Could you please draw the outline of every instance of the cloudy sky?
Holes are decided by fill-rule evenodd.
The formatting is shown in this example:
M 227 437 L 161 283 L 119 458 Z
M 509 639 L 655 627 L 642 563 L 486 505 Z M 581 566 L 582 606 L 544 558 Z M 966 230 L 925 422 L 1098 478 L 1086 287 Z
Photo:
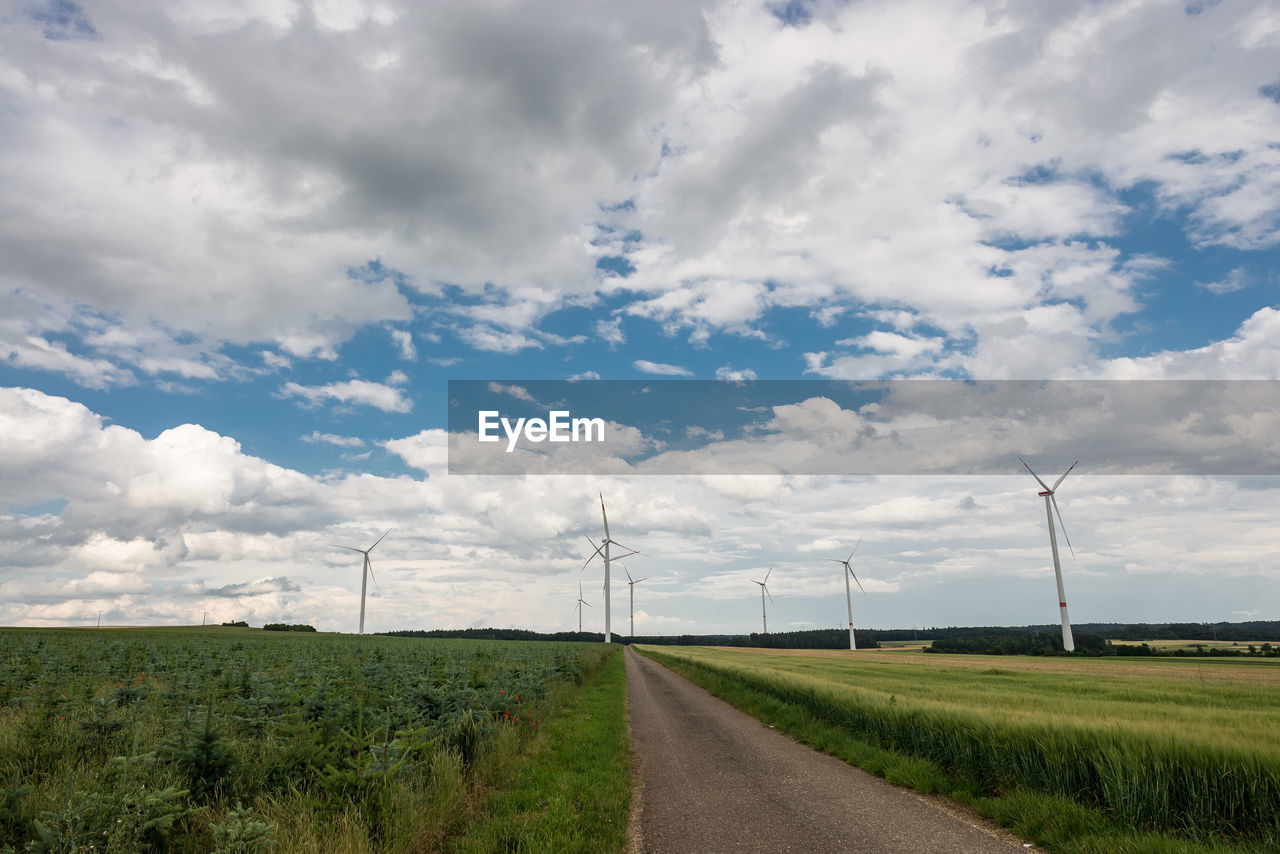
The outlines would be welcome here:
M 866 627 L 1053 623 L 1057 610 L 1042 502 L 1017 453 L 1048 479 L 1084 456 L 1058 497 L 1075 553 L 1063 566 L 1075 621 L 1280 619 L 1280 494 L 1273 423 L 1264 413 L 1232 424 L 1264 450 L 1253 475 L 1119 475 L 1095 466 L 1064 432 L 1034 448 L 1007 448 L 1007 474 L 764 474 L 469 476 L 447 473 L 448 381 L 617 380 L 1143 379 L 1280 380 L 1280 13 L 1273 2 L 791 2 L 657 3 L 146 2 L 18 0 L 0 6 L 0 625 L 171 624 L 228 620 L 311 622 L 326 631 L 356 629 L 360 557 L 330 545 L 378 545 L 368 629 L 489 626 L 576 628 L 573 605 L 583 581 L 587 628 L 601 628 L 600 569 L 579 573 L 606 494 L 614 536 L 651 556 L 634 558 L 637 633 L 758 630 L 758 579 L 773 565 L 771 628 L 835 627 L 846 619 L 838 564 L 860 537 L 855 621 Z M 762 417 L 834 431 L 852 414 L 800 398 Z M 614 584 L 614 628 L 625 630 L 626 587 Z

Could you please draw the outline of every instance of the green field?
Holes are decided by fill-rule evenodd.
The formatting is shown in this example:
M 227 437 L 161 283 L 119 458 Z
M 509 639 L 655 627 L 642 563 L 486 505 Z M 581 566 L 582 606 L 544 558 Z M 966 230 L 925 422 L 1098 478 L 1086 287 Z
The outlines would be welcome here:
M 904 654 L 898 651 L 793 651 L 647 647 L 642 650 L 768 721 L 853 761 L 866 746 L 874 762 L 895 766 L 906 784 L 918 778 L 926 790 L 957 794 L 1034 836 L 1031 815 L 1075 813 L 1072 822 L 1042 831 L 1036 841 L 1061 851 L 1280 850 L 1280 668 L 1273 659 L 1193 660 L 1031 658 Z M 913 765 L 882 756 L 884 752 L 927 764 Z
M 373 852 L 518 850 L 543 851 L 618 851 L 624 846 L 630 788 L 622 657 L 602 644 L 464 641 L 272 632 L 217 627 L 185 630 L 0 630 L 0 851 L 43 852 Z M 552 799 L 547 779 L 562 780 Z
M 1153 649 L 1161 651 L 1184 650 L 1189 650 L 1193 651 L 1199 648 L 1207 650 L 1225 649 L 1242 650 L 1248 650 L 1251 645 L 1255 648 L 1262 646 L 1263 642 L 1231 641 L 1159 639 L 1153 640 L 1118 640 L 1114 639 L 1110 642 L 1117 645 L 1138 645 L 1145 644 Z

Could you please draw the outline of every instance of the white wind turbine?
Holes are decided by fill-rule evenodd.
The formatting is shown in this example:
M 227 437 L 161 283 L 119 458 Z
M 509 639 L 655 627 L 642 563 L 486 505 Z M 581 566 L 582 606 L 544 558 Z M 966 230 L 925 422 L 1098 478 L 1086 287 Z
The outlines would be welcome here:
M 767 580 L 772 570 L 772 564 L 763 581 L 758 581 L 752 580 L 752 583 L 755 583 L 761 587 L 763 633 L 767 634 L 767 613 L 765 609 L 765 597 L 767 593 L 770 603 L 772 600 L 772 596 L 767 590 Z
M 634 639 L 634 586 L 639 583 L 647 579 L 649 577 L 643 577 L 640 579 L 632 579 L 624 565 L 624 571 L 627 575 L 630 595 L 630 637 Z
M 580 581 L 579 586 L 579 595 L 576 606 L 576 610 L 578 611 L 578 630 L 580 634 L 582 631 L 582 606 L 593 607 L 582 597 L 582 586 Z
M 363 563 L 361 597 L 359 625 L 359 633 L 364 634 L 366 596 L 368 579 L 372 576 L 371 562 L 369 554 L 385 537 L 390 532 L 389 528 L 377 541 L 367 549 L 363 549 L 337 544 L 330 544 L 334 547 L 346 549 L 361 553 L 364 557 Z M 376 577 L 373 582 L 377 588 Z
M 1033 472 L 1021 456 L 1019 459 L 1044 490 L 1038 494 L 1044 497 L 1048 522 L 1050 541 L 1056 580 L 1062 627 L 1063 646 L 1066 651 L 1073 651 L 1075 647 L 1068 615 L 1066 599 L 1064 590 L 1053 517 L 1056 513 L 1069 549 L 1074 558 L 1074 551 L 1070 543 L 1060 512 L 1056 503 L 1055 491 L 1078 462 L 1078 458 L 1055 482 L 1051 488 Z
M 602 516 L 604 524 L 605 536 L 602 542 L 598 547 L 588 535 L 587 538 L 595 550 L 582 567 L 583 571 L 597 555 L 601 555 L 604 562 L 604 583 L 605 621 L 604 643 L 611 643 L 610 569 L 612 561 L 633 555 L 643 555 L 643 553 L 625 546 L 611 538 L 602 494 L 600 494 Z M 627 550 L 625 554 L 611 555 L 610 545 L 615 545 Z
M 845 582 L 848 613 L 849 639 L 851 650 L 856 650 L 856 646 L 851 601 L 851 591 L 849 583 L 850 576 L 858 585 L 860 590 L 865 594 L 865 590 L 853 572 L 850 564 L 853 557 L 862 540 L 861 537 L 846 560 L 832 559 L 827 560 L 843 564 L 846 572 L 842 574 Z

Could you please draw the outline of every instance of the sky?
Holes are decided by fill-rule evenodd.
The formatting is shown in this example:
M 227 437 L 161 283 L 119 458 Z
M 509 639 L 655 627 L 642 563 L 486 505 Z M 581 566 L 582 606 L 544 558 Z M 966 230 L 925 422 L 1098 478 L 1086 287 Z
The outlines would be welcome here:
M 508 626 L 548 631 L 576 628 L 580 581 L 586 630 L 603 628 L 602 567 L 584 563 L 602 534 L 601 493 L 614 538 L 645 553 L 613 566 L 612 629 L 629 632 L 624 565 L 634 578 L 636 634 L 758 632 L 760 579 L 769 571 L 771 629 L 837 628 L 846 622 L 841 559 L 857 544 L 854 622 L 862 628 L 1056 623 L 1057 602 L 1043 501 L 1019 454 L 1047 481 L 1081 459 L 1056 496 L 1071 543 L 1062 565 L 1074 622 L 1280 619 L 1280 453 L 1274 397 L 1227 415 L 1166 409 L 1126 446 L 1231 457 L 1229 467 L 1119 466 L 1075 410 L 1013 448 L 998 429 L 969 430 L 949 453 L 993 462 L 931 473 L 890 465 L 741 471 L 738 455 L 786 440 L 812 462 L 876 415 L 812 391 L 816 381 L 1090 381 L 1124 392 L 1134 380 L 1280 380 L 1280 12 L 1272 2 L 654 2 L 188 2 L 9 0 L 0 5 L 0 626 L 305 622 L 325 631 L 356 631 L 361 577 L 360 549 L 375 541 L 366 630 Z M 450 382 L 468 380 L 525 407 L 534 381 L 718 382 L 737 388 L 789 380 L 794 398 L 760 403 L 759 433 L 723 436 L 713 393 L 680 429 L 714 453 L 676 473 L 646 474 L 636 465 L 485 475 L 450 471 Z M 637 447 L 657 448 L 652 411 L 609 419 Z

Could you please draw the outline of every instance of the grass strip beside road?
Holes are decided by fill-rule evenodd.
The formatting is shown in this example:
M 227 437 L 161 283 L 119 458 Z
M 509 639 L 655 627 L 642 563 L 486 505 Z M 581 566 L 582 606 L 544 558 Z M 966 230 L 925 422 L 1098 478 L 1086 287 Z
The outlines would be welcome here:
M 637 649 L 743 711 L 809 745 L 895 783 L 925 793 L 942 794 L 973 807 L 979 814 L 1002 824 L 1027 839 L 1061 854 L 1230 854 L 1280 852 L 1280 843 L 1273 837 L 1229 840 L 1220 834 L 1206 833 L 1190 835 L 1135 825 L 1122 819 L 1113 811 L 1096 808 L 1064 795 L 1008 785 L 992 791 L 957 769 L 949 771 L 929 759 L 886 749 L 865 739 L 843 717 L 824 714 L 831 709 L 815 708 L 801 697 L 787 697 L 784 692 L 764 689 L 744 674 L 680 656 L 679 651 L 649 647 Z
M 608 854 L 625 851 L 628 840 L 628 824 L 632 787 L 630 743 L 626 714 L 625 660 L 619 645 L 609 661 L 581 687 L 560 698 L 562 703 L 518 756 L 505 755 L 503 744 L 495 744 L 487 767 L 480 772 L 490 786 L 465 834 L 450 840 L 449 849 L 459 852 L 556 852 L 588 854 Z

